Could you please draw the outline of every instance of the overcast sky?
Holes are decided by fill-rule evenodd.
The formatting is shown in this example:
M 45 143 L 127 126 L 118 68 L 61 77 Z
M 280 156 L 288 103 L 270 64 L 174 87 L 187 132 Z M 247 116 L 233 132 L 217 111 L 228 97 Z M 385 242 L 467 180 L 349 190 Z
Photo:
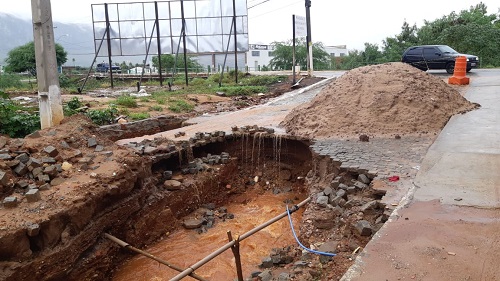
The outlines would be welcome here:
M 464 0 L 455 1 L 449 0 L 418 0 L 412 1 L 390 0 L 347 0 L 343 1 L 323 0 L 311 0 L 312 41 L 320 41 L 327 45 L 347 45 L 347 49 L 363 49 L 365 42 L 373 43 L 381 45 L 382 40 L 389 36 L 393 36 L 399 32 L 404 20 L 421 27 L 425 19 L 431 21 L 454 11 L 458 12 L 480 3 L 480 1 Z M 248 7 L 256 6 L 248 10 L 250 43 L 267 44 L 277 41 L 285 41 L 292 38 L 292 14 L 305 16 L 305 0 L 247 0 Z M 139 0 L 118 0 L 112 1 L 80 0 L 51 0 L 54 21 L 86 23 L 91 24 L 91 4 L 108 3 L 147 2 Z M 1 12 L 10 13 L 23 18 L 31 18 L 31 0 L 17 0 L 1 6 Z M 482 0 L 487 5 L 489 14 L 498 13 L 500 6 L 500 0 Z

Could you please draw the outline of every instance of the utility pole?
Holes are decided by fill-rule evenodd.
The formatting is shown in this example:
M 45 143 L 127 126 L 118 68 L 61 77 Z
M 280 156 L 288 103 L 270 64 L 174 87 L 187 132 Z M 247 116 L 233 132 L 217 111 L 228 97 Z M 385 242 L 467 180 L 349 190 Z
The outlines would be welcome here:
M 41 127 L 42 129 L 58 125 L 64 117 L 63 112 L 57 67 L 56 51 L 54 37 L 52 17 L 50 0 L 31 0 L 34 41 L 35 45 L 36 67 Z
M 307 33 L 306 42 L 307 40 L 308 60 L 308 75 L 310 78 L 313 74 L 313 52 L 312 48 L 311 29 L 310 10 L 311 4 L 311 0 L 305 0 L 306 14 Z

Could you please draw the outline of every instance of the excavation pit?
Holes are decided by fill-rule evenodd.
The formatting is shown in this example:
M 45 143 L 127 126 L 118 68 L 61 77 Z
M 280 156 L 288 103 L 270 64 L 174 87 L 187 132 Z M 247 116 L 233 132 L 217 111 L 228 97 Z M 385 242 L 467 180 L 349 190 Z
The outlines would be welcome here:
M 294 214 L 295 228 L 302 243 L 308 247 L 336 253 L 338 257 L 325 258 L 303 252 L 294 240 L 286 217 L 255 235 L 256 241 L 242 241 L 241 256 L 250 255 L 248 260 L 243 258 L 243 272 L 246 279 L 257 272 L 266 272 L 276 277 L 281 274 L 305 278 L 338 278 L 351 265 L 355 256 L 387 218 L 388 214 L 379 198 L 370 188 L 371 174 L 362 176 L 357 171 L 341 169 L 338 163 L 310 151 L 310 141 L 294 137 L 274 135 L 272 131 L 248 128 L 228 134 L 219 132 L 201 133 L 189 141 L 177 141 L 158 139 L 131 144 L 126 147 L 119 147 L 100 135 L 83 120 L 76 124 L 63 124 L 60 128 L 39 132 L 40 136 L 7 142 L 8 148 L 20 145 L 9 153 L 15 158 L 25 152 L 34 160 L 43 158 L 48 161 L 45 166 L 61 165 L 60 171 L 50 175 L 49 190 L 40 189 L 41 201 L 30 202 L 25 197 L 30 185 L 42 186 L 39 181 L 31 179 L 33 171 L 26 172 L 27 186 L 19 183 L 24 180 L 11 169 L 6 175 L 12 184 L 1 196 L 14 194 L 19 202 L 15 208 L 0 208 L 2 221 L 8 222 L 1 228 L 2 280 L 128 280 L 121 277 L 135 271 L 133 260 L 121 265 L 135 255 L 105 238 L 103 234 L 108 233 L 136 247 L 160 255 L 158 248 L 165 248 L 162 243 L 178 244 L 172 251 L 199 252 L 200 257 L 227 242 L 227 234 L 215 241 L 202 239 L 231 230 L 234 238 L 247 230 L 228 223 L 235 222 L 248 228 L 268 219 L 260 213 L 272 216 L 284 212 L 287 205 L 292 206 L 311 196 L 311 202 Z M 201 268 L 195 272 L 211 280 L 232 280 L 236 276 L 231 250 L 213 262 L 214 267 Z M 164 259 L 183 268 L 198 261 L 191 256 L 177 259 L 171 253 Z M 164 272 L 163 267 L 152 261 L 148 261 L 150 268 L 141 275 L 152 274 L 149 278 L 159 278 L 158 272 Z M 52 160 L 47 155 L 46 144 L 51 144 L 59 154 Z M 204 251 L 189 247 L 195 239 L 201 241 Z M 201 218 L 201 225 L 185 223 Z M 176 243 L 184 235 L 190 242 Z M 324 265 L 335 269 L 331 271 L 320 270 Z M 285 259 L 281 261 L 276 259 L 277 253 Z M 170 274 L 161 278 L 166 280 L 174 276 Z M 220 269 L 217 264 L 223 264 L 226 269 Z

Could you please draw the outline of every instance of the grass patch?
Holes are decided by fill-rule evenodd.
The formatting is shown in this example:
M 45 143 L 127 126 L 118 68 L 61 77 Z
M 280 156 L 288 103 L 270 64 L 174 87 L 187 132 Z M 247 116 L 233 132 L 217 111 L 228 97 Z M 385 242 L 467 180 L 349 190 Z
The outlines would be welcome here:
M 163 111 L 163 107 L 159 105 L 153 105 L 155 106 L 151 106 L 149 109 L 149 110 L 154 111 L 159 111 L 159 112 Z
M 186 101 L 181 99 L 176 99 L 178 100 L 173 100 L 168 103 L 170 103 L 168 109 L 173 112 L 178 113 L 185 112 L 189 112 L 193 110 L 194 108 L 194 106 Z
M 127 116 L 129 116 L 131 120 L 135 121 L 142 120 L 150 118 L 150 114 L 146 112 L 139 112 L 135 113 L 131 113 Z
M 217 88 L 217 92 L 223 92 L 228 96 L 239 96 L 239 95 L 243 96 L 250 95 L 258 93 L 263 93 L 267 92 L 267 87 L 263 86 L 225 86 L 227 87 L 223 87 Z
M 125 107 L 130 108 L 137 108 L 138 106 L 137 101 L 134 97 L 128 96 L 121 96 L 116 99 L 115 104 Z

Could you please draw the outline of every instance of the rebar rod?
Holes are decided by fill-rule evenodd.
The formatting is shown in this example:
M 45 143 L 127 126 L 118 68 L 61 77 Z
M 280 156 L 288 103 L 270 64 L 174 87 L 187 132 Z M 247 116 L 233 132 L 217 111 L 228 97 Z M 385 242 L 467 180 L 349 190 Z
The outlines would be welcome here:
M 204 258 L 196 263 L 192 265 L 170 280 L 171 281 L 178 281 L 187 276 L 194 271 L 205 264 L 225 251 L 235 245 L 236 241 L 234 240 L 221 247 Z M 256 227 L 240 236 L 239 239 L 240 242 L 261 230 L 287 216 L 288 216 L 288 212 L 285 212 Z M 311 197 L 309 197 L 290 209 L 290 214 L 296 211 L 311 200 Z
M 174 265 L 170 264 L 170 263 L 159 258 L 149 253 L 136 248 L 130 245 L 126 242 L 118 238 L 107 233 L 104 233 L 105 237 L 110 240 L 122 247 L 145 256 L 156 261 L 169 267 L 170 268 L 179 272 L 183 272 L 183 269 Z M 202 278 L 204 277 L 199 276 L 191 271 L 188 275 L 198 280 L 203 281 L 207 281 L 209 280 Z

